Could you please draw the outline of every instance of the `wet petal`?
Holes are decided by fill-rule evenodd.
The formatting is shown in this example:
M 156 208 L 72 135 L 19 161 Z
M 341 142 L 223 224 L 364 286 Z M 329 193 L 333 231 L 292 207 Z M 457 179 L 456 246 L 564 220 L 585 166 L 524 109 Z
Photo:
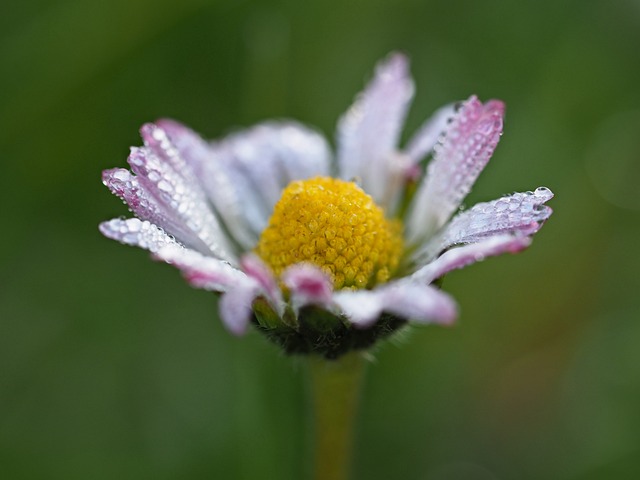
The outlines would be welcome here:
M 198 185 L 199 183 L 194 171 L 181 155 L 179 151 L 171 141 L 165 130 L 154 124 L 149 123 L 142 126 L 140 131 L 145 147 L 154 153 L 158 158 L 167 163 L 188 183 Z
M 139 183 L 137 178 L 126 169 L 116 168 L 103 171 L 103 183 L 116 195 L 122 199 L 139 219 L 146 220 L 167 231 L 171 232 L 183 243 L 194 248 L 203 253 L 207 253 L 209 249 L 195 233 L 187 227 L 181 219 L 172 211 L 161 204 Z
M 211 153 L 207 143 L 196 133 L 193 130 L 179 122 L 169 119 L 159 119 L 156 123 L 166 134 L 181 156 L 201 182 L 205 180 L 202 176 L 204 164 L 211 160 Z
M 531 242 L 530 237 L 518 235 L 501 235 L 476 243 L 451 249 L 444 253 L 434 261 L 426 265 L 410 276 L 412 280 L 428 284 L 441 277 L 445 274 L 453 270 L 462 268 L 491 256 L 496 256 L 505 253 L 516 253 L 521 251 L 529 246 Z
M 238 181 L 233 173 L 228 170 L 218 153 L 212 148 L 197 134 L 187 127 L 172 120 L 164 119 L 157 122 L 166 131 L 172 142 L 196 175 L 203 189 L 230 233 L 236 242 L 246 249 L 251 248 L 258 240 L 258 228 L 253 226 L 263 224 L 266 213 L 256 207 L 257 201 L 251 202 L 246 199 L 256 198 L 250 187 L 243 188 L 247 182 Z
M 156 252 L 169 245 L 180 246 L 173 238 L 168 235 L 161 229 L 148 221 L 143 221 L 136 218 L 128 219 L 113 219 L 109 221 L 103 222 L 99 225 L 100 232 L 107 237 L 128 245 L 137 246 L 152 252 Z
M 355 291 L 342 291 L 334 294 L 334 301 L 342 310 L 352 323 L 360 327 L 366 327 L 374 323 L 384 311 L 418 323 L 427 323 L 450 324 L 455 320 L 457 313 L 455 302 L 446 294 L 430 286 L 416 282 L 401 280 L 370 291 L 365 290 Z
M 402 54 L 394 54 L 377 66 L 374 77 L 347 112 L 341 118 L 338 125 L 337 134 L 339 175 L 344 180 L 358 179 L 366 192 L 370 194 L 379 205 L 385 206 L 391 198 L 395 197 L 394 192 L 388 192 L 389 175 L 398 176 L 405 172 L 401 165 L 395 165 L 399 157 L 395 153 L 401 131 L 414 90 L 414 85 L 409 73 L 408 59 Z
M 306 178 L 312 176 L 329 174 L 330 154 L 327 143 L 318 133 L 294 122 L 266 123 L 234 134 L 217 143 L 209 145 L 190 129 L 177 122 L 165 119 L 157 122 L 193 172 L 235 240 L 245 249 L 253 248 L 270 215 L 273 206 L 279 197 L 281 189 L 293 179 Z M 151 137 L 147 131 L 147 138 Z
M 493 100 L 483 104 L 474 96 L 462 105 L 447 129 L 443 140 L 436 146 L 433 160 L 429 163 L 426 176 L 421 184 L 413 202 L 407 225 L 408 239 L 414 241 L 427 237 L 443 226 L 469 192 L 476 179 L 489 160 L 499 140 L 502 131 L 504 108 L 502 102 Z
M 508 234 L 533 235 L 541 228 L 544 222 L 552 214 L 552 208 L 543 205 L 553 197 L 553 193 L 545 187 L 541 187 L 532 192 L 517 193 L 489 202 L 476 204 L 473 208 L 457 215 L 452 220 L 445 228 L 425 245 L 415 256 L 417 263 L 429 261 L 441 252 L 455 245 L 474 243 L 486 238 L 502 234 Z
M 195 182 L 189 182 L 167 162 L 158 157 L 154 152 L 147 148 L 132 148 L 128 161 L 142 186 L 152 195 L 156 202 L 172 212 L 178 218 L 206 244 L 214 256 L 232 262 L 236 261 L 232 248 L 229 241 L 209 207 L 203 193 Z

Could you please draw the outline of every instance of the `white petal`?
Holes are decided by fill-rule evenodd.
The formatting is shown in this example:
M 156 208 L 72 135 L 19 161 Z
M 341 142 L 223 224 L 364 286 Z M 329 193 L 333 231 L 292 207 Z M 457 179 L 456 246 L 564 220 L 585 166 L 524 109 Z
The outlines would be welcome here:
M 486 238 L 502 234 L 508 234 L 533 235 L 541 228 L 544 222 L 552 214 L 552 209 L 543 204 L 553 198 L 553 193 L 545 187 L 541 187 L 532 192 L 517 193 L 489 202 L 477 204 L 469 210 L 456 215 L 447 226 L 414 255 L 417 263 L 429 261 L 441 252 L 455 245 L 474 243 Z
M 426 286 L 417 282 L 401 281 L 389 286 L 384 292 L 384 310 L 417 323 L 436 323 L 444 325 L 451 325 L 457 317 L 457 310 L 455 302 L 445 293 L 430 286 Z
M 211 291 L 222 292 L 242 286 L 248 282 L 248 278 L 244 273 L 225 262 L 211 257 L 204 256 L 193 250 L 187 249 L 177 246 L 167 246 L 158 251 L 155 255 L 156 259 L 161 260 L 170 264 L 181 270 L 185 278 L 192 286 Z
M 109 221 L 103 222 L 99 225 L 99 229 L 104 236 L 118 241 L 124 244 L 135 246 L 154 252 L 158 251 L 164 247 L 171 245 L 181 247 L 176 241 L 162 230 L 152 223 L 135 218 L 128 219 L 113 219 Z
M 446 294 L 428 285 L 406 280 L 399 280 L 370 291 L 365 290 L 353 291 L 341 291 L 334 294 L 334 301 L 354 325 L 361 327 L 366 327 L 374 323 L 383 312 L 394 314 L 411 321 L 422 323 L 429 323 L 450 324 L 456 319 L 457 311 L 454 301 Z
M 320 134 L 301 125 L 291 122 L 281 123 L 264 123 L 242 132 L 235 133 L 216 145 L 227 149 L 231 157 L 227 166 L 241 172 L 248 177 L 270 210 L 280 198 L 282 189 L 292 181 L 317 176 L 325 176 L 329 174 L 330 152 L 326 141 Z
M 395 154 L 401 130 L 414 90 L 413 82 L 410 77 L 407 57 L 400 54 L 394 54 L 377 66 L 374 78 L 357 98 L 355 102 L 339 121 L 337 133 L 339 176 L 346 180 L 356 179 L 360 181 L 364 190 L 371 195 L 379 205 L 386 206 L 391 198 L 395 197 L 394 192 L 388 192 L 388 186 L 398 182 L 389 182 L 389 175 L 398 176 L 404 173 L 402 168 L 395 164 L 399 157 Z
M 164 119 L 158 121 L 158 125 L 162 127 L 187 163 L 191 167 L 216 210 L 216 211 L 235 240 L 245 249 L 253 247 L 257 241 L 257 237 L 251 226 L 251 211 L 245 210 L 241 199 L 243 195 L 239 185 L 233 179 L 211 147 L 197 134 L 185 126 L 172 120 Z
M 453 270 L 462 268 L 491 256 L 496 256 L 505 253 L 516 253 L 521 251 L 529 246 L 531 242 L 530 237 L 524 236 L 502 235 L 492 237 L 477 243 L 451 249 L 444 253 L 434 261 L 426 265 L 411 275 L 410 279 L 428 284 L 439 278 L 445 274 Z
M 103 171 L 103 182 L 112 192 L 123 200 L 140 220 L 147 220 L 153 224 L 171 233 L 182 243 L 204 253 L 209 253 L 209 249 L 195 233 L 185 225 L 183 221 L 170 209 L 158 202 L 138 181 L 137 177 L 126 169 L 117 168 Z
M 138 246 L 154 253 L 155 258 L 174 265 L 182 271 L 187 279 L 192 285 L 210 290 L 223 291 L 230 286 L 234 286 L 246 281 L 246 277 L 243 273 L 224 262 L 210 257 L 206 257 L 194 250 L 186 249 L 154 224 L 135 218 L 129 219 L 113 219 L 99 225 L 100 231 L 107 237 L 129 245 Z
M 208 187 L 208 191 L 218 209 L 224 215 L 224 203 L 231 204 L 233 209 L 242 211 L 246 219 L 245 223 L 247 232 L 241 236 L 242 244 L 247 249 L 255 246 L 261 232 L 266 226 L 275 204 L 279 200 L 283 190 L 291 181 L 329 175 L 330 153 L 326 140 L 316 132 L 293 122 L 285 123 L 266 123 L 232 135 L 218 143 L 211 145 L 213 160 L 205 170 L 205 174 L 216 181 Z M 220 185 L 233 185 L 235 191 L 225 191 L 223 198 L 218 194 Z M 214 169 L 223 173 L 214 173 Z M 229 220 L 228 224 L 232 229 L 232 224 Z
M 168 164 L 189 183 L 199 184 L 194 171 L 182 156 L 179 151 L 171 141 L 166 132 L 159 126 L 149 123 L 142 126 L 140 131 L 145 147 L 154 153 L 160 159 Z
M 253 315 L 252 304 L 255 299 L 259 294 L 259 286 L 253 282 L 233 289 L 223 295 L 220 301 L 219 307 L 221 319 L 227 328 L 235 335 L 241 335 L 245 333 Z
M 260 136 L 269 149 L 270 156 L 269 160 L 277 164 L 283 175 L 283 181 L 279 188 L 285 187 L 292 181 L 317 176 L 325 176 L 330 174 L 331 154 L 330 149 L 324 137 L 318 133 L 308 128 L 292 122 L 284 122 L 280 124 L 273 123 L 260 125 L 254 129 L 256 135 Z
M 333 288 L 331 281 L 327 275 L 314 265 L 306 263 L 301 263 L 292 265 L 285 270 L 282 275 L 283 282 L 290 291 L 291 303 L 296 311 L 301 308 L 307 305 L 317 305 L 328 309 L 331 305 Z
M 483 105 L 476 97 L 472 97 L 464 103 L 447 129 L 443 141 L 436 146 L 433 160 L 429 163 L 426 176 L 420 186 L 412 204 L 407 225 L 407 238 L 412 242 L 427 238 L 444 225 L 469 192 L 473 184 L 491 156 L 499 140 L 502 131 L 503 103 L 493 100 Z
M 441 139 L 449 124 L 452 120 L 455 114 L 455 104 L 450 104 L 442 107 L 433 114 L 418 130 L 408 143 L 404 153 L 411 159 L 413 164 L 419 163 L 426 155 L 430 153 Z
M 193 191 L 194 195 L 201 199 L 206 199 L 205 193 L 202 187 L 202 182 L 198 175 L 199 171 L 194 167 L 192 162 L 188 162 L 163 128 L 153 124 L 146 124 L 141 128 L 141 132 L 145 145 L 146 149 L 150 150 L 154 155 L 164 163 L 170 166 L 173 171 L 177 173 L 187 187 Z M 213 220 L 217 223 L 215 216 Z M 220 230 L 218 225 L 216 231 Z M 203 215 L 208 215 L 206 211 Z M 222 233 L 216 233 L 217 236 Z
M 379 290 L 372 290 L 344 291 L 339 291 L 334 294 L 334 301 L 340 308 L 352 324 L 363 327 L 368 326 L 375 322 L 380 315 L 383 309 L 383 297 Z
M 128 161 L 142 186 L 151 194 L 156 201 L 171 211 L 208 246 L 213 255 L 228 261 L 237 262 L 229 241 L 209 207 L 203 192 L 195 181 L 188 182 L 182 173 L 175 170 L 168 161 L 164 161 L 148 148 L 132 148 Z

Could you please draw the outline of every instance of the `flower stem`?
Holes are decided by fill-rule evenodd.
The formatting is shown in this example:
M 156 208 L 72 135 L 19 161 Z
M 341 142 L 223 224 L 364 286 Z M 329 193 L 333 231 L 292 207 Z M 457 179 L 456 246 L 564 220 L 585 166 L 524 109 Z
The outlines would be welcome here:
M 362 354 L 354 352 L 345 355 L 336 360 L 326 360 L 325 358 L 313 356 L 309 358 L 309 367 L 311 383 L 312 410 L 314 443 L 314 480 L 348 480 L 352 454 L 355 420 L 359 397 L 360 388 L 366 362 Z

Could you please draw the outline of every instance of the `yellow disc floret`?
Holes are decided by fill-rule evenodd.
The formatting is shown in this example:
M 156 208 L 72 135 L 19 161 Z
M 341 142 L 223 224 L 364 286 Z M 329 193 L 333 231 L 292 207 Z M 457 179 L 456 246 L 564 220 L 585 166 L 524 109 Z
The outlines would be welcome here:
M 282 196 L 275 206 L 273 214 L 256 247 L 256 252 L 271 268 L 278 277 L 287 266 L 302 262 L 310 262 L 318 266 L 331 277 L 335 289 L 348 288 L 357 289 L 366 288 L 387 281 L 397 268 L 403 248 L 400 223 L 386 219 L 384 213 L 364 191 L 354 183 L 326 177 L 317 177 L 311 179 L 291 182 L 284 190 Z

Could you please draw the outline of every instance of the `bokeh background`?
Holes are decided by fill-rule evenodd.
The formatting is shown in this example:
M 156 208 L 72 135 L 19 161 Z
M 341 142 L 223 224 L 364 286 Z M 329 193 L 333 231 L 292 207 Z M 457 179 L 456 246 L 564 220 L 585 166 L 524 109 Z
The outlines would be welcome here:
M 146 253 L 102 238 L 96 229 L 99 221 L 126 214 L 126 208 L 100 184 L 101 169 L 125 165 L 129 145 L 139 145 L 138 126 L 159 117 L 176 117 L 211 139 L 270 117 L 292 117 L 316 126 L 332 139 L 336 120 L 370 76 L 375 62 L 394 49 L 409 53 L 418 91 L 407 123 L 407 136 L 438 106 L 476 93 L 483 99 L 499 97 L 508 103 L 505 136 L 467 203 L 545 185 L 555 192 L 554 215 L 525 254 L 498 258 L 449 275 L 444 286 L 461 304 L 461 320 L 453 329 L 423 327 L 379 350 L 367 376 L 358 430 L 355 479 L 542 479 L 640 479 L 640 254 L 640 3 L 636 0 L 523 0 L 516 2 L 464 0 L 275 1 L 139 0 L 9 0 L 0 9 L 0 206 L 2 213 L 0 248 L 0 476 L 9 479 L 300 479 L 305 473 L 307 426 L 303 364 L 284 357 L 256 333 L 236 340 L 219 325 L 214 295 L 190 289 L 172 268 L 150 261 Z

